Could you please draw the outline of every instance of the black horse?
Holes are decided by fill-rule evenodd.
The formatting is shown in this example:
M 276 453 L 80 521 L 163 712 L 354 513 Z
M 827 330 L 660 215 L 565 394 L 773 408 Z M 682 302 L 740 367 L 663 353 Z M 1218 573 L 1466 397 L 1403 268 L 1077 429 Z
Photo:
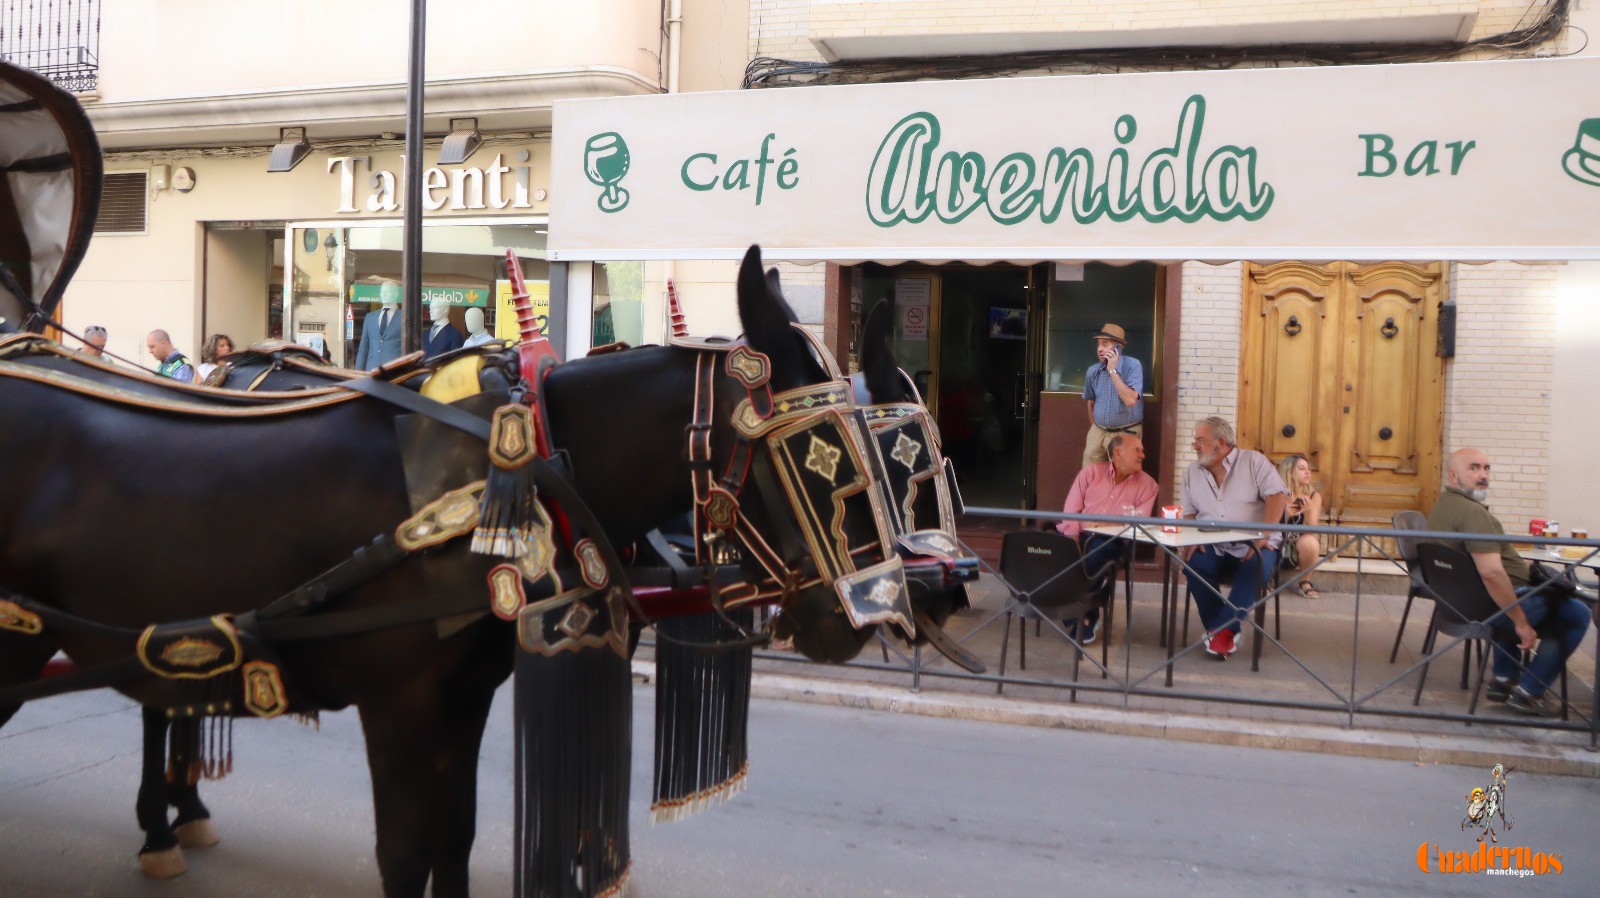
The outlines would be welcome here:
M 14 376 L 0 376 L 0 462 L 9 474 L 0 484 L 0 587 L 101 625 L 128 628 L 255 609 L 338 562 L 412 514 L 393 407 L 363 397 L 293 414 L 223 418 L 184 415 L 61 389 L 45 381 L 61 370 L 101 384 L 126 386 L 129 377 L 47 353 L 0 358 Z M 513 629 L 488 615 L 444 637 L 432 622 L 280 646 L 282 667 L 301 708 L 359 708 L 372 773 L 380 871 L 388 895 L 419 896 L 431 878 L 435 896 L 466 895 L 468 858 L 474 834 L 476 760 L 491 696 L 512 668 Z M 613 544 L 625 545 L 694 506 L 684 429 L 693 420 L 697 353 L 674 347 L 649 347 L 567 363 L 545 379 L 545 398 L 554 441 L 571 459 L 571 480 Z M 769 358 L 773 391 L 799 388 L 829 379 L 780 296 L 770 289 L 753 248 L 740 273 L 739 307 L 748 345 Z M 441 591 L 480 590 L 492 563 L 457 542 L 415 558 L 348 592 L 333 607 L 341 612 L 380 608 Z M 123 641 L 90 631 L 53 633 L 30 636 L 0 631 L 0 688 L 35 678 L 58 648 L 84 668 L 111 662 L 129 651 Z M 785 596 L 785 617 L 797 624 L 796 645 L 815 657 L 849 656 L 860 646 L 857 630 L 832 623 L 844 619 L 833 583 L 818 582 Z M 737 442 L 727 420 L 743 386 L 725 384 L 710 432 L 714 467 L 725 466 Z M 150 708 L 172 707 L 170 683 L 144 676 L 117 687 Z M 174 839 L 165 820 L 166 797 L 142 795 L 141 816 L 155 848 Z M 793 513 L 751 496 L 743 501 L 771 523 Z M 218 503 L 240 511 L 226 527 L 200 516 Z M 179 822 L 189 822 L 204 810 L 180 807 Z M 1 722 L 16 708 L 0 708 Z

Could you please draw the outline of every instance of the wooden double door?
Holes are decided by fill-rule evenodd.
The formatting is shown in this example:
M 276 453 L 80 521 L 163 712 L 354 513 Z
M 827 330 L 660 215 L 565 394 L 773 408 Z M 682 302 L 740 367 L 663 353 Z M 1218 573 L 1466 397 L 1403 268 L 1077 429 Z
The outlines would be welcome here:
M 1239 445 L 1260 449 L 1276 461 L 1296 452 L 1309 458 L 1331 522 L 1355 526 L 1389 523 L 1396 511 L 1412 509 L 1426 513 L 1437 496 L 1440 475 L 1443 367 L 1438 353 L 1438 314 L 1444 291 L 1442 264 L 1385 263 L 1366 265 L 1344 262 L 1322 265 L 1288 262 L 1246 268 L 1242 342 Z

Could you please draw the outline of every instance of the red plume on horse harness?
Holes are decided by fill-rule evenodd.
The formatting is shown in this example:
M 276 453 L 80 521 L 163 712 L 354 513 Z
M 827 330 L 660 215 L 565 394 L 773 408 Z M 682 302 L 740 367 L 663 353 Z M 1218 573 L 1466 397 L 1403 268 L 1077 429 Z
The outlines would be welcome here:
M 674 282 L 669 279 L 667 283 L 668 304 L 669 308 L 670 334 L 672 338 L 686 338 L 689 334 L 686 318 L 682 310 Z
M 521 336 L 517 348 L 521 375 L 528 389 L 494 412 L 489 445 L 490 467 L 478 526 L 471 545 L 473 552 L 515 558 L 525 555 L 533 544 L 550 541 L 549 520 L 540 505 L 531 464 L 536 456 L 550 457 L 549 437 L 543 426 L 539 397 L 543 376 L 560 362 L 548 338 L 539 333 L 519 261 L 513 250 L 506 250 L 506 262 Z

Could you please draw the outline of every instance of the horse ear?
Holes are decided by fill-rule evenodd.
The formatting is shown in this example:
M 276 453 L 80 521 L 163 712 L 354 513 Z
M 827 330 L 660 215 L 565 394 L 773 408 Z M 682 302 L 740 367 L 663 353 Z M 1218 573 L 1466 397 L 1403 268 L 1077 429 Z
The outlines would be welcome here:
M 869 392 L 875 402 L 899 401 L 904 398 L 904 390 L 900 387 L 897 368 L 893 356 L 890 338 L 890 330 L 892 322 L 892 299 L 880 302 L 869 314 L 862 328 L 858 355 Z
M 771 296 L 781 308 L 791 323 L 798 323 L 798 317 L 788 303 L 783 293 L 779 271 L 774 267 L 767 270 L 766 275 L 766 281 L 767 289 Z
M 752 245 L 746 254 L 741 265 L 737 285 L 738 308 L 745 337 L 751 347 L 770 356 L 793 343 L 790 323 L 793 319 L 793 313 L 779 294 L 772 291 L 769 286 L 776 280 L 775 275 L 770 278 L 762 274 L 759 245 Z

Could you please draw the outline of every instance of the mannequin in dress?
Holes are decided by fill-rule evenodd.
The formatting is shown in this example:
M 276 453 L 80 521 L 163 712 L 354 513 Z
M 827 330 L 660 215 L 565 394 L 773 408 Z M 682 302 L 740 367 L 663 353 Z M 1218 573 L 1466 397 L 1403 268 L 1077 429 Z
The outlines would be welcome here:
M 465 317 L 465 323 L 468 330 L 468 335 L 463 346 L 469 347 L 478 346 L 490 341 L 494 338 L 486 331 L 484 309 L 472 307 L 466 310 Z
M 442 301 L 433 301 L 429 307 L 430 326 L 424 335 L 423 346 L 425 357 L 431 357 L 460 348 L 464 341 L 462 333 L 449 323 L 449 305 Z
M 355 364 L 356 369 L 365 371 L 374 369 L 399 357 L 402 351 L 403 317 L 400 310 L 401 294 L 400 283 L 393 281 L 384 281 L 380 286 L 380 310 L 368 313 L 363 323 L 363 329 Z

